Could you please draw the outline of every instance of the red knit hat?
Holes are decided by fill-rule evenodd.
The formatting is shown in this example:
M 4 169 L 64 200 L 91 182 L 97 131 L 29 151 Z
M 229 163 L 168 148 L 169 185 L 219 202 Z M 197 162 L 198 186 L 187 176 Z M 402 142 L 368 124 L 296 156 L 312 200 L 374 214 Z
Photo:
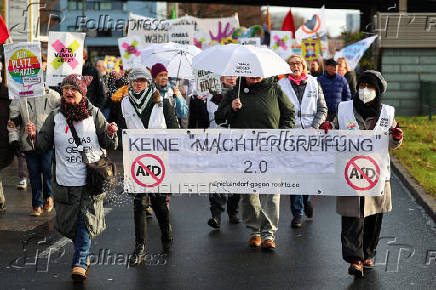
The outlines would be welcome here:
M 70 74 L 63 79 L 61 86 L 61 88 L 65 86 L 72 86 L 79 90 L 82 95 L 86 96 L 87 91 L 87 87 L 91 82 L 93 78 L 92 76 L 83 76 L 76 74 Z
M 164 71 L 168 72 L 168 71 L 164 65 L 160 63 L 157 63 L 153 65 L 151 71 L 152 77 L 153 79 L 160 73 Z

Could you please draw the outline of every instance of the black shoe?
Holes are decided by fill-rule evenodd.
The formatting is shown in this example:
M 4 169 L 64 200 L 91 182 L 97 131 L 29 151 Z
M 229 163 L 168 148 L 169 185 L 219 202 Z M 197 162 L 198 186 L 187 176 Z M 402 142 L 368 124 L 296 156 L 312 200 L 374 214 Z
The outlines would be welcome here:
M 173 239 L 171 235 L 164 235 L 166 236 L 161 236 L 161 239 L 163 252 L 168 253 L 170 251 L 173 241 Z
M 212 228 L 219 229 L 221 224 L 221 223 L 220 219 L 219 219 L 215 217 L 216 218 L 212 218 L 208 220 L 208 225 L 212 227 Z
M 231 214 L 233 215 L 229 215 L 229 222 L 233 224 L 238 224 L 240 223 L 240 219 L 238 218 L 237 214 Z
M 304 204 L 304 211 L 305 215 L 309 218 L 312 218 L 313 216 L 313 207 L 311 202 L 310 201 Z
M 135 266 L 142 263 L 145 259 L 146 255 L 146 249 L 145 244 L 141 243 L 137 244 L 136 243 L 135 249 L 129 260 L 130 267 L 131 266 Z
M 301 228 L 302 226 L 302 216 L 298 216 L 294 217 L 291 223 L 291 227 L 294 228 Z
M 0 213 L 1 213 L 6 211 L 6 208 L 5 203 L 0 203 Z

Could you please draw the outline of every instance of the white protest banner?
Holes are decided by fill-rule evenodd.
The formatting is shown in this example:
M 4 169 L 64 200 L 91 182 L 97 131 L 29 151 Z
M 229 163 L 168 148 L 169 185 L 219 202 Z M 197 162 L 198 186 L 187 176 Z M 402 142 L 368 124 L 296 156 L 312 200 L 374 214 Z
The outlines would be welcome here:
M 73 73 L 80 74 L 82 73 L 83 59 L 83 53 L 85 33 L 69 32 L 56 32 L 50 31 L 49 34 L 46 83 L 50 86 L 57 86 L 63 81 L 64 77 Z
M 276 53 L 286 60 L 291 56 L 292 52 L 292 45 L 293 41 L 292 36 L 292 32 L 290 31 L 271 31 L 270 36 L 270 49 L 271 49 Z
M 205 49 L 211 46 L 218 44 L 223 44 L 228 39 L 232 39 L 232 35 L 235 29 L 239 28 L 239 22 L 238 17 L 237 15 L 225 18 L 208 18 L 204 19 L 196 18 L 195 19 L 197 23 L 197 29 L 194 36 L 194 45 L 202 49 Z
M 136 35 L 131 35 L 133 36 L 123 37 L 118 39 L 118 43 L 120 54 L 122 58 L 123 64 L 123 70 L 127 70 L 133 67 L 137 64 L 141 64 L 141 51 L 143 48 L 142 44 L 140 37 Z
M 211 92 L 221 93 L 221 83 L 220 76 L 214 73 L 209 71 L 199 70 L 194 69 L 194 77 L 196 84 L 197 93 L 199 96 L 203 96 L 207 95 Z
M 377 38 L 377 34 L 376 36 L 369 37 L 347 46 L 339 51 L 335 54 L 334 59 L 336 60 L 340 57 L 344 57 L 346 58 L 349 65 L 350 70 L 355 70 L 355 69 L 364 53 L 371 45 L 375 40 Z
M 321 130 L 223 129 L 210 129 L 206 130 L 192 129 L 187 130 L 179 129 L 153 129 L 151 130 L 123 130 L 123 141 L 124 188 L 126 192 L 137 193 L 143 192 L 180 193 L 237 193 L 331 195 L 336 196 L 359 196 L 364 195 L 379 196 L 383 194 L 385 182 L 388 176 L 389 158 L 388 147 L 389 137 L 385 132 L 333 130 L 326 134 Z
M 156 19 L 135 14 L 131 13 L 129 14 L 128 37 L 135 35 L 139 37 L 141 46 L 147 46 L 152 43 L 164 43 L 168 42 L 168 34 L 169 22 L 164 19 Z
M 41 46 L 40 42 L 20 42 L 22 43 L 4 44 L 5 63 L 7 68 L 7 80 L 10 99 L 18 99 L 24 97 L 33 97 L 42 96 L 44 92 L 43 81 L 43 76 L 41 62 Z
M 193 45 L 194 33 L 194 25 L 171 25 L 169 28 L 168 33 L 169 37 L 169 41 L 181 44 Z
M 257 37 L 251 37 L 249 38 L 240 38 L 238 39 L 238 43 L 244 45 L 252 45 L 258 47 L 262 46 L 261 45 L 261 38 Z

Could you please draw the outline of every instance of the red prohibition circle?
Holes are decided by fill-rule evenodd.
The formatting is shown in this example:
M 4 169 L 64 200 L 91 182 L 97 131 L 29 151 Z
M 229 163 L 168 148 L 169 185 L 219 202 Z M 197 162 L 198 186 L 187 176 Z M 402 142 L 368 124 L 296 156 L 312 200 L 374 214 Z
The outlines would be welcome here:
M 131 168 L 131 173 L 134 180 L 138 185 L 145 187 L 154 187 L 158 185 L 163 181 L 165 174 L 165 169 L 164 165 L 162 161 L 159 157 L 152 154 L 145 154 L 138 156 L 133 162 Z M 141 160 L 143 158 L 151 158 L 156 160 L 160 165 L 162 169 L 162 173 L 160 178 L 158 178 L 146 167 L 144 165 Z M 140 167 L 141 167 L 148 173 L 156 180 L 156 182 L 152 184 L 146 184 L 140 181 L 135 175 L 135 166 L 137 162 Z
M 380 169 L 378 165 L 373 158 L 372 158 L 368 156 L 355 156 L 346 164 L 345 171 L 345 178 L 347 182 L 347 184 L 351 186 L 353 189 L 358 190 L 369 190 L 371 189 L 378 183 L 380 175 Z M 376 177 L 375 181 L 372 181 L 369 177 L 365 175 L 361 169 L 356 165 L 355 161 L 361 159 L 365 159 L 369 161 L 375 166 L 376 172 Z M 350 180 L 347 173 L 350 166 L 351 166 L 355 167 L 364 178 L 368 181 L 369 185 L 366 187 L 360 187 L 356 185 L 353 184 Z

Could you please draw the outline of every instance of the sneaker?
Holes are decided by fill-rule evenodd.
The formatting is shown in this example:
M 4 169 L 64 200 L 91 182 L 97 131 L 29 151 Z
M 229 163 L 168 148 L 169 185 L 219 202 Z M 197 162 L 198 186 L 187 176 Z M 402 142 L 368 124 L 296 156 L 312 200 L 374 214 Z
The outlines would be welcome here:
M 84 268 L 80 267 L 73 267 L 72 272 L 72 279 L 74 283 L 83 283 L 87 278 L 86 271 Z
M 256 236 L 252 236 L 249 241 L 249 246 L 252 247 L 260 247 L 261 245 L 261 237 L 257 235 Z
M 294 228 L 301 228 L 302 226 L 302 216 L 298 216 L 294 217 L 291 223 L 291 227 Z
M 41 207 L 36 207 L 38 208 L 33 208 L 31 214 L 29 215 L 34 216 L 36 217 L 41 215 L 43 211 Z
M 219 219 L 215 217 L 216 218 L 211 218 L 209 219 L 207 224 L 213 228 L 215 229 L 219 229 L 221 224 L 221 223 L 220 219 Z
M 307 217 L 308 218 L 312 218 L 313 216 L 313 206 L 310 200 L 309 202 L 305 203 L 304 206 L 304 212 Z
M 22 190 L 26 190 L 27 188 L 27 180 L 28 179 L 24 178 L 22 179 L 21 179 L 17 185 L 17 189 Z
M 48 212 L 48 213 L 52 211 L 53 207 L 53 197 L 50 197 L 45 200 L 44 205 L 43 207 L 44 211 Z
M 233 224 L 238 224 L 240 223 L 240 219 L 238 218 L 237 214 L 231 214 L 233 215 L 229 215 L 229 222 Z
M 261 247 L 264 249 L 275 249 L 276 247 L 276 245 L 274 241 L 270 239 L 267 239 L 262 242 Z
M 363 263 L 363 267 L 368 268 L 373 268 L 374 266 L 374 262 L 370 259 L 366 259 Z
M 353 275 L 359 278 L 363 278 L 364 276 L 363 269 L 363 265 L 361 261 L 357 260 L 351 263 L 349 267 L 348 272 L 351 275 Z

